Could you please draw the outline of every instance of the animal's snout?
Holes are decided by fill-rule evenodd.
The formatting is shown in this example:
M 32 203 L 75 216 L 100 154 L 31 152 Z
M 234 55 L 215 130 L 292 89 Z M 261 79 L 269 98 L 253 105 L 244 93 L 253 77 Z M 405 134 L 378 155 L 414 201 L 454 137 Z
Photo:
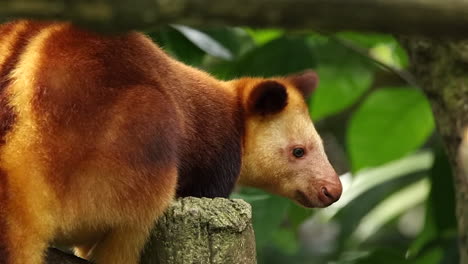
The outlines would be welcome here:
M 324 203 L 324 207 L 330 205 L 335 202 L 338 201 L 341 196 L 342 192 L 342 186 L 340 181 L 338 177 L 335 178 L 337 178 L 336 182 L 328 182 L 322 185 L 319 190 L 318 197 L 320 201 Z

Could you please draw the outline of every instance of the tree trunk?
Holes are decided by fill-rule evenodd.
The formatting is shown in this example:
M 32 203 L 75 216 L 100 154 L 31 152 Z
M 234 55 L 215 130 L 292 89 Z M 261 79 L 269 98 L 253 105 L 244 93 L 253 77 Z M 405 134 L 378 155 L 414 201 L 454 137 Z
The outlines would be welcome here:
M 187 197 L 176 201 L 159 220 L 154 229 L 142 257 L 141 264 L 240 264 L 256 264 L 255 240 L 251 219 L 251 209 L 249 204 L 241 200 L 231 200 L 219 198 L 212 199 Z M 48 253 L 48 264 L 81 264 L 90 263 L 69 255 L 52 248 Z
M 256 264 L 255 243 L 253 228 L 251 224 L 251 206 L 241 200 L 230 200 L 218 198 L 212 199 L 203 198 L 199 199 L 189 197 L 177 201 L 158 222 L 157 227 L 154 229 L 141 263 L 154 264 L 187 264 L 191 263 L 210 264 Z
M 468 263 L 468 179 L 464 171 L 463 162 L 458 158 L 460 146 L 466 128 L 468 124 L 468 40 L 447 40 L 420 38 L 410 38 L 401 40 L 408 50 L 412 66 L 412 70 L 431 103 L 438 130 L 443 139 L 453 170 L 456 193 L 458 228 L 461 263 Z

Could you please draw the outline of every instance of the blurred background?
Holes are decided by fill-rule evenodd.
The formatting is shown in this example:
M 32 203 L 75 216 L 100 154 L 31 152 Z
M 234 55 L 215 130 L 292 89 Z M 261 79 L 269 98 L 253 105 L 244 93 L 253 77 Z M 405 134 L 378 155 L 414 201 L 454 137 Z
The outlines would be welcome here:
M 407 55 L 392 36 L 346 32 L 332 35 L 313 32 L 286 32 L 278 29 L 258 30 L 247 28 L 222 28 L 202 30 L 178 25 L 172 25 L 147 33 L 167 52 L 177 59 L 208 72 L 221 79 L 230 79 L 242 76 L 270 76 L 290 74 L 311 68 L 318 72 L 320 79 L 319 87 L 308 102 L 311 116 L 325 143 L 330 160 L 341 177 L 344 187 L 344 194 L 339 202 L 326 209 L 305 209 L 285 199 L 254 189 L 240 188 L 231 197 L 244 199 L 252 205 L 259 264 L 352 263 L 423 263 L 458 263 L 453 183 L 449 165 L 436 132 L 430 106 L 423 93 L 414 84 L 412 76 L 407 72 L 408 62 Z

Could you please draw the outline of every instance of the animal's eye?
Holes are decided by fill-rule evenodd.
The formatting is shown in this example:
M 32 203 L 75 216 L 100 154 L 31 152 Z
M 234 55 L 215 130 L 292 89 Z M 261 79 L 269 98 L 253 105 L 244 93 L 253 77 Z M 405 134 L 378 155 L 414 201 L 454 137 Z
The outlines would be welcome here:
M 296 158 L 300 158 L 304 156 L 305 152 L 306 151 L 302 148 L 294 148 L 292 152 L 292 153 Z

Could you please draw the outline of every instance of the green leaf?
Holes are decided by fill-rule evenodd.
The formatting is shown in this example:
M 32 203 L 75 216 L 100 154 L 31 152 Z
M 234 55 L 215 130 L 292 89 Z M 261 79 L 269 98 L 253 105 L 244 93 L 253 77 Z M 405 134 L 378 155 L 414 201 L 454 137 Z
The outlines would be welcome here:
M 308 41 L 317 55 L 318 67 L 317 71 L 320 79 L 319 85 L 312 97 L 310 107 L 312 118 L 316 121 L 337 113 L 342 110 L 352 105 L 365 91 L 369 89 L 373 80 L 373 74 L 375 67 L 367 57 L 360 55 L 339 43 L 331 39 L 318 35 L 312 35 L 308 39 Z
M 436 152 L 436 157 L 434 165 L 431 171 L 431 179 L 433 186 L 431 193 L 429 202 L 434 211 L 433 214 L 435 218 L 435 224 L 438 230 L 451 230 L 456 229 L 457 225 L 455 214 L 456 211 L 455 206 L 455 193 L 452 170 L 449 162 L 444 150 L 440 144 Z
M 280 228 L 276 230 L 275 231 L 273 235 L 273 241 L 277 248 L 281 250 L 283 252 L 289 255 L 293 255 L 299 251 L 299 245 L 296 234 L 292 229 L 288 228 Z
M 457 249 L 453 250 L 454 245 L 449 242 L 456 241 L 457 225 L 455 215 L 455 195 L 452 172 L 449 162 L 444 151 L 439 143 L 436 149 L 436 157 L 435 162 L 431 170 L 430 177 L 432 185 L 429 197 L 426 203 L 426 216 L 424 228 L 409 248 L 407 254 L 409 258 L 416 259 L 423 259 L 428 253 L 437 249 L 440 253 L 440 257 L 450 258 L 450 262 L 445 263 L 459 263 Z M 439 260 L 431 262 L 420 262 L 423 263 L 441 263 Z
M 375 60 L 384 64 L 385 65 L 396 68 L 402 68 L 397 57 L 395 56 L 394 45 L 392 44 L 379 44 L 369 50 L 370 56 Z
M 361 223 L 362 219 L 389 197 L 406 187 L 414 184 L 422 179 L 426 178 L 433 161 L 432 153 L 428 151 L 424 151 L 384 165 L 379 167 L 360 171 L 352 178 L 351 186 L 344 188 L 342 197 L 338 202 L 328 208 L 316 212 L 317 216 L 323 218 L 338 221 L 341 229 L 339 242 L 343 247 L 351 244 L 356 246 L 358 241 L 353 240 L 351 235 Z
M 398 43 L 396 43 L 394 50 L 394 56 L 396 61 L 397 61 L 401 68 L 407 68 L 409 64 L 409 59 L 405 49 Z
M 173 28 L 177 30 L 181 33 L 194 44 L 202 50 L 211 55 L 217 57 L 227 60 L 231 60 L 233 58 L 233 54 L 226 48 L 217 41 L 205 33 L 199 30 L 189 27 L 181 25 L 172 25 Z
M 408 59 L 406 53 L 399 43 L 394 37 L 390 35 L 380 34 L 365 34 L 353 32 L 343 32 L 336 34 L 337 38 L 349 41 L 360 48 L 369 50 L 371 55 L 376 55 L 371 51 L 375 51 L 381 49 L 384 47 L 389 50 L 384 50 L 385 53 L 390 51 L 390 54 L 387 54 L 387 59 L 382 60 L 381 56 L 372 56 L 376 59 L 385 63 L 389 64 L 398 68 L 404 68 L 408 66 Z
M 200 30 L 205 33 L 215 40 L 224 47 L 230 51 L 234 58 L 242 55 L 256 47 L 254 40 L 249 33 L 245 30 L 241 28 L 229 28 L 226 27 L 222 28 L 213 28 Z
M 428 102 L 422 93 L 416 89 L 408 88 L 386 88 L 378 90 L 369 96 L 356 112 L 352 116 L 347 133 L 347 145 L 348 151 L 352 165 L 353 171 L 368 167 L 374 167 L 399 158 L 404 156 L 418 149 L 427 139 L 431 134 L 434 128 L 434 124 L 431 110 Z
M 437 248 L 433 248 L 433 249 L 427 252 L 417 259 L 413 261 L 406 261 L 414 264 L 440 264 L 443 257 L 443 249 L 438 247 Z M 458 261 L 456 262 L 449 262 L 452 263 L 458 263 Z
M 200 66 L 206 54 L 205 52 L 195 45 L 182 34 L 178 31 L 173 28 L 169 27 L 164 27 L 156 32 L 150 33 L 150 35 L 154 41 L 158 43 L 161 47 L 173 57 L 178 60 L 190 65 L 195 66 Z
M 257 45 L 263 45 L 277 38 L 281 37 L 284 33 L 284 31 L 279 29 L 255 29 L 247 28 L 246 30 L 254 40 Z
M 208 72 L 215 77 L 222 80 L 230 80 L 237 77 L 238 76 L 234 73 L 236 65 L 236 61 L 228 61 L 224 60 L 214 57 L 210 56 L 206 56 L 203 62 L 202 66 L 203 70 L 207 71 Z
M 359 171 L 352 179 L 352 181 L 349 187 L 343 191 L 343 194 L 339 201 L 334 204 L 325 211 L 319 211 L 322 213 L 326 213 L 329 217 L 333 217 L 340 209 L 345 207 L 359 196 L 369 191 L 387 183 L 412 174 L 429 170 L 433 164 L 434 158 L 432 152 L 428 151 L 422 151 L 398 160 L 387 163 L 381 166 L 370 169 Z
M 422 203 L 426 198 L 429 192 L 429 183 L 428 179 L 423 179 L 418 182 L 408 186 L 389 196 L 363 218 L 352 236 L 359 241 L 366 240 L 376 233 L 382 227 L 406 211 Z
M 300 225 L 307 219 L 313 215 L 314 211 L 314 210 L 306 208 L 304 208 L 292 202 L 288 212 L 288 220 L 290 224 L 293 231 L 297 231 Z
M 373 75 L 369 68 L 359 63 L 352 65 L 347 64 L 341 65 L 331 65 L 319 66 L 317 70 L 320 79 L 319 86 L 315 92 L 314 92 L 310 106 L 311 115 L 314 121 L 318 121 L 326 117 L 337 113 L 354 103 L 370 86 L 372 82 Z
M 278 229 L 285 218 L 287 212 L 290 205 L 290 203 L 287 199 L 266 193 L 266 192 L 256 189 L 243 187 L 241 192 L 232 197 L 244 199 L 251 204 L 253 213 L 253 223 L 256 239 L 257 251 L 261 251 L 266 246 L 271 245 L 271 240 L 275 233 Z
M 283 36 L 251 51 L 242 58 L 236 66 L 236 70 L 235 72 L 237 76 L 260 76 L 267 77 L 285 75 L 302 71 L 309 68 L 314 68 L 316 64 L 315 56 L 312 48 L 304 38 L 294 37 L 289 37 Z
M 336 34 L 337 37 L 340 38 L 344 39 L 348 41 L 351 41 L 357 45 L 367 49 L 383 43 L 396 43 L 396 41 L 393 36 L 385 34 L 365 34 L 354 32 L 341 32 Z
M 389 264 L 406 263 L 404 256 L 404 251 L 394 247 L 378 247 L 369 252 L 362 257 L 355 259 L 352 261 L 342 261 L 344 262 L 339 261 L 338 263 L 345 263 L 368 264 Z

